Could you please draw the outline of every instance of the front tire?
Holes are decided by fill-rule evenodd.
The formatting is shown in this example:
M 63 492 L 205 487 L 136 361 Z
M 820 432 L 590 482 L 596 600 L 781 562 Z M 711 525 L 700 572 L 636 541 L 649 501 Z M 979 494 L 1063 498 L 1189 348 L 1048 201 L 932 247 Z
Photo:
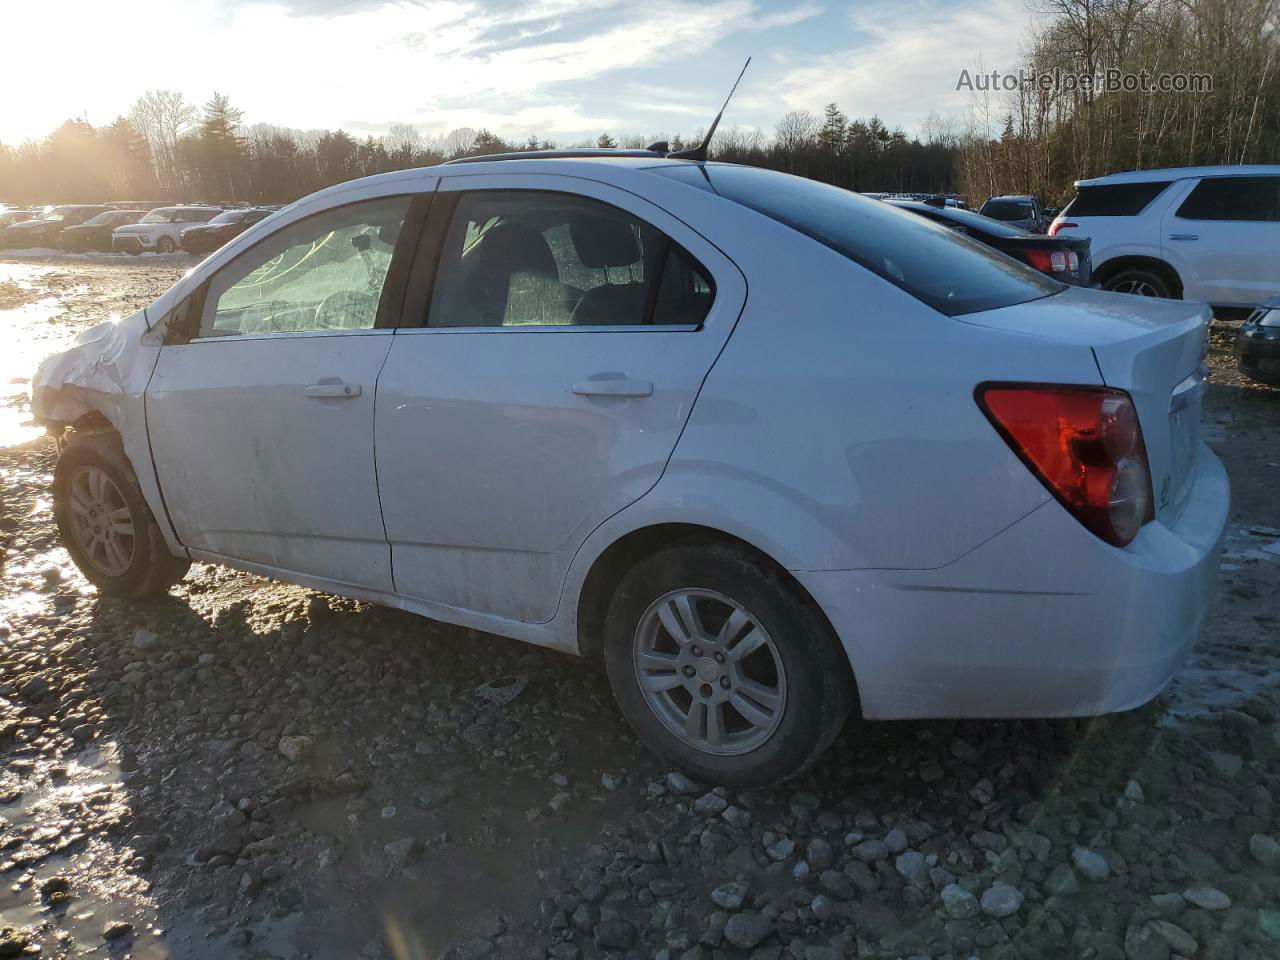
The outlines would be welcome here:
M 821 754 L 840 730 L 855 700 L 854 681 L 845 655 L 826 620 L 774 564 L 744 548 L 715 542 L 690 542 L 670 546 L 638 562 L 621 580 L 606 614 L 604 652 L 611 687 L 625 717 L 648 747 L 696 779 L 735 787 L 777 782 L 801 772 Z
M 163 254 L 171 254 L 175 251 L 176 247 L 174 240 L 167 236 L 162 236 L 159 240 L 157 246 L 158 253 Z
M 118 436 L 109 432 L 74 434 L 60 455 L 53 476 L 53 509 L 63 544 L 82 573 L 105 595 L 136 600 L 161 594 L 185 576 L 191 561 L 172 556 L 144 497 Z

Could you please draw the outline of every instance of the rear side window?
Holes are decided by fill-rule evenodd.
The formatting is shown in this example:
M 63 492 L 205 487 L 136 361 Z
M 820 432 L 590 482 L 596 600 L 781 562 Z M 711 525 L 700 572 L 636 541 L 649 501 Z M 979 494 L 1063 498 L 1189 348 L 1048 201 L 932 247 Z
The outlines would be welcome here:
M 710 308 L 714 292 L 708 272 L 679 245 L 653 226 L 620 209 L 592 199 L 557 192 L 504 190 L 462 193 L 446 233 L 428 321 L 431 327 L 521 327 L 701 324 Z
M 954 316 L 1016 304 L 1050 295 L 1066 289 L 1060 284 L 977 241 L 910 212 L 829 185 L 760 168 L 742 166 L 676 164 L 653 168 L 653 172 L 697 186 L 708 184 L 719 195 L 761 213 L 833 249 L 944 314 Z
M 1094 216 L 1137 216 L 1168 187 L 1171 181 L 1113 184 L 1080 187 L 1076 196 L 1059 216 L 1089 217 Z
M 1225 177 L 1203 179 L 1193 190 L 1177 211 L 1177 215 L 1182 219 L 1232 221 L 1280 221 L 1280 177 Z

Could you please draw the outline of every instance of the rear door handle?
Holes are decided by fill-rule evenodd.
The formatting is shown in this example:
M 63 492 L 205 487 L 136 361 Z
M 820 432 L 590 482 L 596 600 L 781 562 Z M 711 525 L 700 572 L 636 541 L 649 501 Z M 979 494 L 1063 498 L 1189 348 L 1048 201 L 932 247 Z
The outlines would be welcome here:
M 588 396 L 627 397 L 644 397 L 652 395 L 654 390 L 653 383 L 649 381 L 625 379 L 590 379 L 572 385 L 572 392 L 577 395 Z
M 305 387 L 304 393 L 307 397 L 316 398 L 350 398 L 359 397 L 362 392 L 361 384 L 350 384 L 339 381 L 321 381 Z
M 1195 234 L 1176 233 L 1168 235 L 1170 240 L 1187 241 L 1194 241 L 1199 239 L 1199 236 Z

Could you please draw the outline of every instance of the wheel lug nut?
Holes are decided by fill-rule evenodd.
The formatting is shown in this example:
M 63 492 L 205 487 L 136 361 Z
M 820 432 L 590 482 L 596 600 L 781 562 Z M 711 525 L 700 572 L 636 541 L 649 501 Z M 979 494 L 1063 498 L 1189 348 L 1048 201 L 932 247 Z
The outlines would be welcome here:
M 684 666 L 682 671 L 685 676 L 690 678 L 694 676 L 695 672 L 694 668 L 690 665 Z
M 695 645 L 691 649 L 692 655 L 696 657 L 702 657 L 702 650 L 699 646 Z
M 728 677 L 720 677 L 720 686 L 724 689 L 729 689 L 730 685 L 730 681 Z
M 723 653 L 717 652 L 714 654 L 714 658 L 717 663 L 723 664 L 725 661 L 725 657 Z
M 704 698 L 708 698 L 712 695 L 713 691 L 710 685 L 704 683 L 701 688 L 701 693 Z

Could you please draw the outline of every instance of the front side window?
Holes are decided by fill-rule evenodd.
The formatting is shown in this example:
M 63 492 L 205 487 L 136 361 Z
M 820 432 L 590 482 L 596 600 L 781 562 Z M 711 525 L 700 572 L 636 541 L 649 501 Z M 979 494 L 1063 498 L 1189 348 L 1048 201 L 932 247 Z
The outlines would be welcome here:
M 167 209 L 159 209 L 149 212 L 140 222 L 143 224 L 152 224 L 169 223 L 173 217 L 174 211 Z
M 1183 219 L 1229 221 L 1253 221 L 1280 222 L 1280 177 L 1225 177 L 1203 179 L 1193 190 L 1177 211 L 1177 216 Z
M 682 247 L 659 230 L 624 211 L 592 199 L 561 193 L 530 191 L 489 191 L 461 194 L 446 234 L 428 322 L 431 327 L 518 327 L 700 324 L 710 309 L 713 288 L 709 273 Z
M 1025 302 L 1059 292 L 1066 287 L 973 239 L 890 204 L 818 182 L 765 169 L 729 164 L 671 164 L 652 168 L 653 172 L 712 191 L 802 233 L 867 269 L 944 314 L 953 316 Z
M 210 281 L 199 328 L 199 337 L 292 333 L 338 333 L 372 328 L 392 256 L 411 198 L 395 197 L 344 206 L 301 220 L 273 233 L 219 271 Z

